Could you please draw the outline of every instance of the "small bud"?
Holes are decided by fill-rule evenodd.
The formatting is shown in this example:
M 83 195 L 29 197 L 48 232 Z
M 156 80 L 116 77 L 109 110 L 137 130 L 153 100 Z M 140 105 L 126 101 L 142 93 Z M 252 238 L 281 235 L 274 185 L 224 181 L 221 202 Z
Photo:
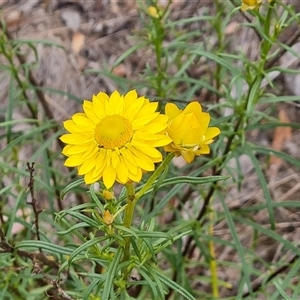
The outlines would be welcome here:
M 106 225 L 110 225 L 112 224 L 114 220 L 114 216 L 107 210 L 105 210 L 103 214 L 103 221 Z
M 157 9 L 153 6 L 149 6 L 151 7 L 148 7 L 147 11 L 150 16 L 154 18 L 159 18 L 159 15 Z
M 107 190 L 103 190 L 103 197 L 107 200 L 112 200 L 114 197 L 114 192 L 112 191 Z
M 254 10 L 259 8 L 261 4 L 262 0 L 242 0 L 242 4 L 241 9 L 243 11 L 250 10 Z

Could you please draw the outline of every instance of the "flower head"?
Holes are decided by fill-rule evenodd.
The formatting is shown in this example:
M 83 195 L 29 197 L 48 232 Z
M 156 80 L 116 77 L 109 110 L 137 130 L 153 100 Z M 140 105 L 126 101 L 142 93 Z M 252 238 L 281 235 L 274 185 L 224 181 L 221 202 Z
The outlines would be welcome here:
M 241 9 L 242 11 L 258 9 L 262 1 L 263 0 L 242 0 L 242 4 Z
M 148 7 L 147 11 L 150 16 L 157 19 L 159 18 L 159 14 L 157 9 L 153 6 L 149 6 L 151 7 Z
M 68 157 L 64 164 L 69 167 L 78 167 L 78 171 L 79 175 L 84 175 L 84 179 L 87 184 L 91 184 L 101 179 L 108 190 L 113 185 L 115 181 L 124 184 L 129 181 L 140 182 L 143 172 L 154 170 L 154 163 L 162 161 L 162 155 L 156 148 L 170 143 L 170 138 L 164 134 L 167 126 L 167 116 L 163 115 L 156 111 L 158 103 L 150 101 L 144 97 L 138 97 L 135 90 L 131 90 L 125 96 L 121 95 L 116 91 L 109 96 L 102 92 L 93 97 L 92 101 L 84 101 L 83 108 L 84 112 L 73 115 L 71 120 L 64 121 L 64 126 L 69 133 L 64 135 L 60 138 L 66 145 L 62 152 Z
M 210 120 L 210 114 L 202 112 L 201 105 L 197 102 L 190 102 L 182 112 L 174 103 L 168 103 L 165 109 L 166 113 L 169 117 L 167 132 L 167 135 L 172 139 L 172 143 L 164 147 L 165 151 L 170 152 L 174 152 L 176 156 L 182 155 L 185 160 L 190 163 L 194 160 L 195 156 L 199 156 L 202 154 L 208 154 L 210 151 L 209 144 L 213 142 L 213 140 L 220 132 L 219 128 L 215 127 L 208 127 Z

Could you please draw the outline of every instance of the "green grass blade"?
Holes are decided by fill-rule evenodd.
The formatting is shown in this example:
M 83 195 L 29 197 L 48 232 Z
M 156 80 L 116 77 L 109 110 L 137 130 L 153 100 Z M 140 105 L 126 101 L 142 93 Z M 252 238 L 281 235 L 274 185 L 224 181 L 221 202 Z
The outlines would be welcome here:
M 269 191 L 265 177 L 261 169 L 260 163 L 257 160 L 255 156 L 251 150 L 251 148 L 246 148 L 244 152 L 244 153 L 248 155 L 251 160 L 252 163 L 258 178 L 264 194 L 268 212 L 270 223 L 273 230 L 275 227 L 275 218 L 272 203 L 273 202 Z

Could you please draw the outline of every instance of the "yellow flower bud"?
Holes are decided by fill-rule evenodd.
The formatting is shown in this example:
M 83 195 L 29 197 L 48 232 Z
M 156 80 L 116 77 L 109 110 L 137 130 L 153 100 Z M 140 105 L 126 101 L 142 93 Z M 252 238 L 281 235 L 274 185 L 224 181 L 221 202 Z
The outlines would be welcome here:
M 112 191 L 107 190 L 103 190 L 103 197 L 107 200 L 112 200 L 114 197 L 114 192 Z
M 150 16 L 154 18 L 159 18 L 159 15 L 157 9 L 153 6 L 149 6 L 151 7 L 148 7 L 147 11 Z
M 263 0 L 242 0 L 242 4 L 241 9 L 242 11 L 258 9 L 262 1 Z
M 114 216 L 107 210 L 105 210 L 103 214 L 103 221 L 106 225 L 110 225 L 112 224 L 114 220 Z

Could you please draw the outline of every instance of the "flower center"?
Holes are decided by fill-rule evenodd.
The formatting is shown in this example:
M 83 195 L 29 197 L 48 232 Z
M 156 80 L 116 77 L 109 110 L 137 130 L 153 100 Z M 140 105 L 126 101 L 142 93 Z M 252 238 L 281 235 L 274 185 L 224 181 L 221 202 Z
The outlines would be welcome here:
M 107 149 L 113 149 L 117 147 L 121 147 L 131 140 L 133 133 L 132 125 L 127 119 L 121 116 L 117 115 L 110 115 L 105 117 L 98 123 L 96 125 L 94 133 L 94 137 L 99 146 Z

